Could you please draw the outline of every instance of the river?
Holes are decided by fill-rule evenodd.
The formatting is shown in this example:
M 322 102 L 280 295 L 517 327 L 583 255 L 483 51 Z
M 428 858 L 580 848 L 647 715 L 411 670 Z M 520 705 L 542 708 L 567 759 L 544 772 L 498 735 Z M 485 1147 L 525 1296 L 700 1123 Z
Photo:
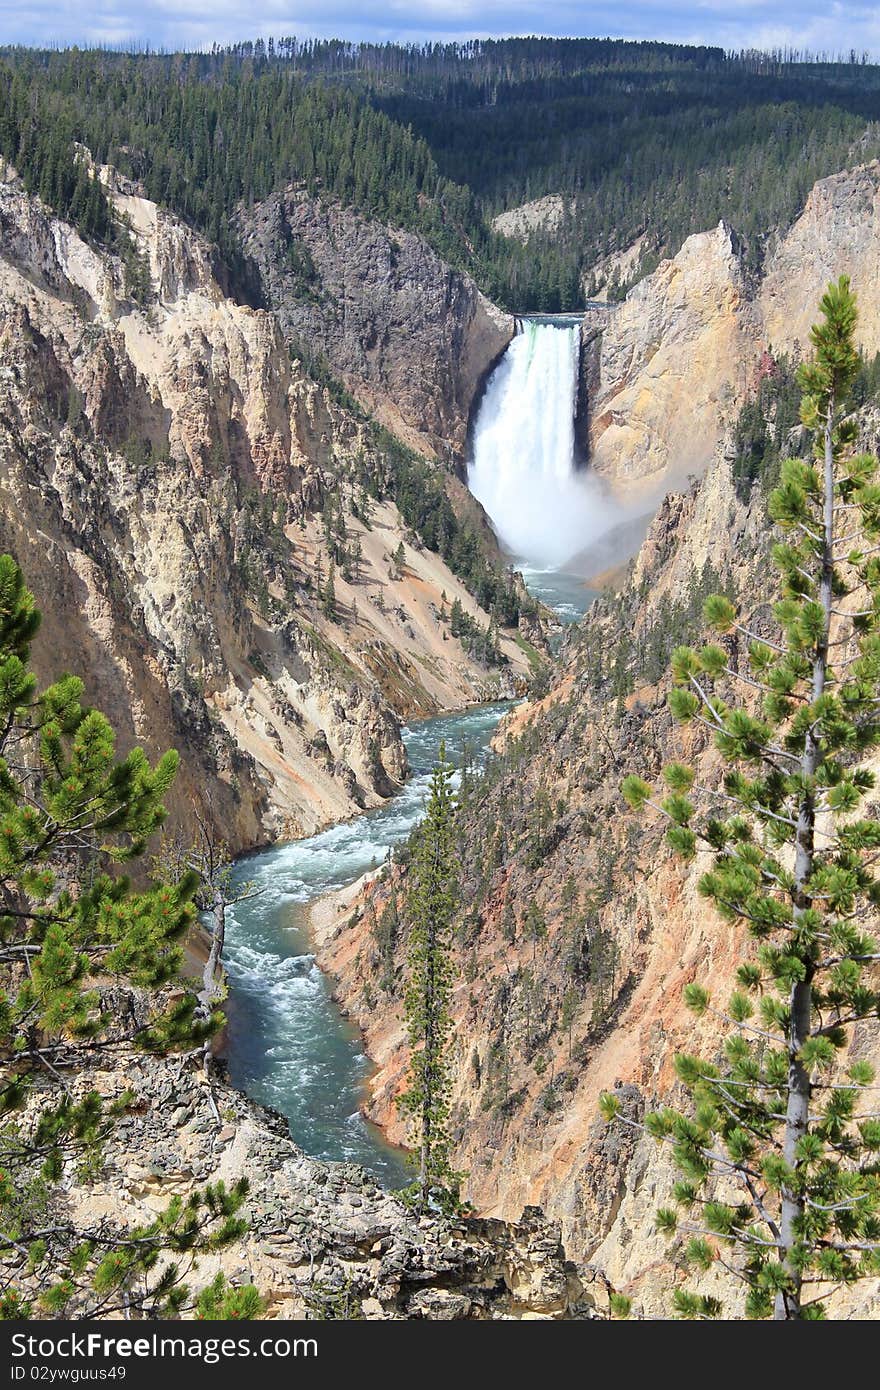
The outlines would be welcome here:
M 308 904 L 321 895 L 346 886 L 385 860 L 391 848 L 405 839 L 422 814 L 431 773 L 443 740 L 451 760 L 457 764 L 466 743 L 477 765 L 488 756 L 491 737 L 508 704 L 498 703 L 421 721 L 403 731 L 413 776 L 389 804 L 308 838 L 282 844 L 239 860 L 234 868 L 237 883 L 252 882 L 256 894 L 229 910 L 224 960 L 229 978 L 227 1057 L 232 1082 L 255 1099 L 287 1117 L 294 1140 L 313 1157 L 358 1162 L 387 1187 L 403 1186 L 411 1177 L 403 1152 L 390 1146 L 359 1110 L 370 1068 L 358 1030 L 342 1016 L 311 953 L 308 932 Z M 552 570 L 529 569 L 525 576 L 531 592 L 554 609 L 565 624 L 582 615 L 593 596 L 580 579 Z
M 466 741 L 477 763 L 487 755 L 490 738 L 508 705 L 494 704 L 419 722 L 403 732 L 413 776 L 389 804 L 306 839 L 283 844 L 239 860 L 234 871 L 239 884 L 250 880 L 258 893 L 230 910 L 224 956 L 230 987 L 227 1055 L 232 1082 L 255 1099 L 286 1115 L 294 1140 L 313 1157 L 360 1162 L 386 1187 L 400 1186 L 411 1179 L 402 1152 L 391 1147 L 359 1111 L 369 1067 L 357 1029 L 343 1018 L 309 949 L 306 906 L 318 896 L 347 885 L 385 860 L 391 847 L 403 841 L 420 818 L 441 741 L 446 741 L 447 755 L 456 764 Z
M 600 591 L 587 588 L 582 578 L 558 569 L 542 569 L 523 561 L 515 561 L 515 567 L 522 573 L 525 584 L 532 596 L 554 610 L 557 616 L 564 625 L 569 625 L 580 619 Z

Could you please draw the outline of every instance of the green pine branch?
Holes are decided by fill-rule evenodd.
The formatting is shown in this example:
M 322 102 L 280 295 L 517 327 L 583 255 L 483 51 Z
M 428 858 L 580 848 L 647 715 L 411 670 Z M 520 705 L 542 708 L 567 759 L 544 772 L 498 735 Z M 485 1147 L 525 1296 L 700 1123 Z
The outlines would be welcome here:
M 665 821 L 668 845 L 687 862 L 700 858 L 699 892 L 727 922 L 741 923 L 753 944 L 725 1006 L 698 982 L 687 987 L 684 1000 L 697 1017 L 711 1015 L 724 1030 L 720 1061 L 680 1054 L 675 1069 L 690 1104 L 648 1114 L 640 1124 L 621 1114 L 614 1093 L 601 1097 L 605 1119 L 634 1125 L 671 1149 L 683 1179 L 674 1189 L 674 1205 L 657 1212 L 657 1228 L 676 1241 L 697 1277 L 719 1266 L 746 1285 L 746 1316 L 783 1320 L 823 1318 L 831 1290 L 880 1273 L 880 1126 L 872 1110 L 859 1114 L 858 1103 L 877 1089 L 872 1066 L 848 1058 L 856 1025 L 877 1026 L 880 1002 L 876 981 L 880 824 L 866 800 L 876 785 L 869 758 L 880 742 L 880 564 L 880 490 L 875 457 L 854 451 L 858 424 L 848 412 L 848 395 L 861 365 L 855 346 L 856 302 L 844 276 L 821 298 L 821 318 L 811 332 L 813 356 L 800 370 L 802 424 L 813 434 L 813 457 L 785 459 L 767 509 L 781 536 L 770 552 L 779 575 L 774 638 L 759 637 L 721 595 L 708 598 L 703 615 L 715 638 L 700 649 L 680 647 L 673 653 L 670 707 L 677 721 L 707 727 L 726 767 L 721 783 L 700 785 L 696 770 L 676 762 L 665 767 L 661 792 L 634 774 L 623 781 L 623 796 L 633 811 L 651 811 Z M 724 1307 L 714 1295 L 678 1288 L 673 1309 L 684 1318 L 719 1317 Z

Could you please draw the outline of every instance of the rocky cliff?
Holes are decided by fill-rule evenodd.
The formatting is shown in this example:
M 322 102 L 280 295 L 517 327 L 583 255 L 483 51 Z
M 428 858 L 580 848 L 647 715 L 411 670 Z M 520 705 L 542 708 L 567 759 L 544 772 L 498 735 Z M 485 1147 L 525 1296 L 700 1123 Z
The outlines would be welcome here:
M 796 344 L 806 346 L 817 303 L 830 280 L 849 273 L 859 302 L 858 343 L 872 354 L 880 348 L 880 162 L 875 161 L 817 182 L 809 196 L 802 214 L 771 255 L 757 298 L 764 339 L 775 347 L 792 350 Z
M 653 1142 L 601 1123 L 596 1108 L 600 1091 L 618 1086 L 629 1117 L 677 1095 L 672 1060 L 676 1050 L 712 1050 L 717 1040 L 710 1021 L 697 1025 L 682 1003 L 683 986 L 698 976 L 723 993 L 743 955 L 740 930 L 724 925 L 695 890 L 704 857 L 689 868 L 669 855 L 659 825 L 628 814 L 617 788 L 630 770 L 652 778 L 674 756 L 701 767 L 701 780 L 718 776 L 716 753 L 701 731 L 674 726 L 665 705 L 668 653 L 699 630 L 703 596 L 721 587 L 737 597 L 759 625 L 766 580 L 768 530 L 762 496 L 740 502 L 722 449 L 699 485 L 664 501 L 620 595 L 599 600 L 566 644 L 555 685 L 544 698 L 520 706 L 503 726 L 498 755 L 484 781 L 469 791 L 461 822 L 462 902 L 457 929 L 458 976 L 454 1006 L 456 1164 L 468 1172 L 466 1192 L 480 1211 L 509 1217 L 535 1202 L 560 1222 L 569 1254 L 593 1267 L 648 1315 L 668 1315 L 670 1287 L 685 1276 L 679 1252 L 654 1233 L 653 1212 L 667 1200 L 675 1174 Z M 406 1050 L 399 1004 L 405 946 L 405 873 L 397 871 L 313 913 L 319 959 L 336 975 L 339 998 L 365 1029 L 368 1049 L 378 1064 L 369 1112 L 395 1136 L 403 1134 L 394 1102 L 405 1072 Z M 837 1312 L 880 1313 L 880 1291 L 869 1285 L 837 1302 Z M 880 1052 L 880 1036 L 868 1030 L 853 1042 L 856 1053 Z
M 435 456 L 462 455 L 471 407 L 484 377 L 514 335 L 513 319 L 490 304 L 467 276 L 450 269 L 419 235 L 367 221 L 352 209 L 308 196 L 303 190 L 290 186 L 240 215 L 238 225 L 244 250 L 257 266 L 265 300 L 275 312 L 284 334 L 322 354 L 331 368 L 366 409 L 411 446 Z
M 816 305 L 829 280 L 848 272 L 860 301 L 859 342 L 871 355 L 880 348 L 880 289 L 878 285 L 878 238 L 880 234 L 880 165 L 876 161 L 817 182 L 799 218 L 770 251 L 761 278 L 747 277 L 742 270 L 735 236 L 723 222 L 715 230 L 689 237 L 679 252 L 631 290 L 602 335 L 590 404 L 592 465 L 625 501 L 657 501 L 664 491 L 705 470 L 734 413 L 750 389 L 765 349 L 795 353 L 806 345 Z
M 66 667 L 86 676 L 88 696 L 108 712 L 125 746 L 139 740 L 153 753 L 172 744 L 181 749 L 183 770 L 173 793 L 172 812 L 183 822 L 197 798 L 234 849 L 275 837 L 302 834 L 382 800 L 407 773 L 398 719 L 458 706 L 497 692 L 528 667 L 519 645 L 505 639 L 506 674 L 493 673 L 469 657 L 442 619 L 455 599 L 484 631 L 490 621 L 442 561 L 409 532 L 389 495 L 389 462 L 369 422 L 345 409 L 292 357 L 274 315 L 240 306 L 224 294 L 214 273 L 211 247 L 105 169 L 101 174 L 132 231 L 140 281 L 135 299 L 130 265 L 92 248 L 24 192 L 12 173 L 0 187 L 0 543 L 17 555 L 46 618 L 36 662 L 46 677 Z M 447 296 L 451 273 L 443 270 L 436 295 Z M 423 342 L 417 360 L 429 372 L 431 357 Z
M 744 396 L 749 379 L 748 368 L 757 341 L 752 310 L 731 231 L 722 223 L 716 230 L 689 237 L 675 258 L 664 261 L 652 275 L 638 284 L 612 314 L 602 337 L 596 385 L 591 399 L 591 467 L 611 480 L 618 494 L 650 501 L 663 489 L 705 469 L 733 405 Z
M 231 1187 L 244 1176 L 250 1187 L 245 1209 L 249 1229 L 239 1241 L 217 1254 L 203 1257 L 186 1281 L 192 1291 L 201 1289 L 221 1270 L 233 1284 L 254 1282 L 263 1296 L 267 1318 L 464 1319 L 555 1319 L 595 1315 L 594 1277 L 567 1261 L 557 1225 L 533 1209 L 512 1223 L 492 1219 L 421 1217 L 378 1187 L 366 1171 L 352 1164 L 324 1164 L 308 1158 L 290 1139 L 283 1119 L 253 1104 L 213 1073 L 210 1080 L 198 1062 L 123 1055 L 112 1070 L 85 1069 L 76 1075 L 74 1089 L 91 1086 L 108 1098 L 129 1089 L 133 1102 L 106 1145 L 97 1177 L 81 1187 L 73 1175 L 56 1203 L 55 1215 L 83 1226 L 122 1229 L 150 1222 L 172 1199 L 219 1180 Z
M 559 194 L 549 194 L 501 212 L 493 218 L 492 225 L 495 230 L 505 236 L 527 242 L 534 232 L 554 233 L 558 230 L 566 215 L 574 210 L 574 204 Z

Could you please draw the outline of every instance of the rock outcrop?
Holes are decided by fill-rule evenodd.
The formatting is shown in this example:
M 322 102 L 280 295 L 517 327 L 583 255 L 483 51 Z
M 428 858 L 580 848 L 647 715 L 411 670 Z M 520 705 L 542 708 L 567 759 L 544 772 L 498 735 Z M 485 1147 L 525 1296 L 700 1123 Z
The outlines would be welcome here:
M 566 215 L 574 210 L 573 200 L 566 200 L 561 194 L 549 194 L 542 197 L 505 210 L 494 217 L 492 223 L 493 229 L 505 236 L 526 242 L 534 232 L 554 233 L 558 230 Z
M 799 218 L 770 252 L 759 280 L 743 273 L 733 232 L 722 222 L 715 230 L 689 237 L 678 252 L 632 289 L 603 332 L 590 402 L 592 465 L 624 501 L 656 502 L 668 486 L 681 486 L 690 474 L 701 474 L 752 385 L 764 351 L 804 353 L 818 301 L 830 280 L 849 273 L 859 299 L 859 342 L 871 356 L 880 347 L 880 163 L 874 162 L 821 180 L 814 187 Z
M 282 1118 L 255 1105 L 197 1064 L 132 1055 L 111 1071 L 86 1070 L 77 1076 L 76 1086 L 92 1086 L 107 1098 L 130 1089 L 133 1103 L 105 1146 L 98 1175 L 81 1187 L 73 1174 L 57 1199 L 60 1214 L 84 1228 L 104 1221 L 119 1230 L 150 1222 L 174 1198 L 219 1180 L 231 1187 L 244 1176 L 248 1182 L 246 1235 L 219 1253 L 202 1257 L 187 1284 L 197 1291 L 222 1270 L 233 1284 L 253 1282 L 263 1296 L 268 1318 L 465 1319 L 554 1319 L 593 1315 L 595 1300 L 588 1274 L 582 1279 L 563 1251 L 558 1226 L 532 1208 L 512 1223 L 492 1219 L 423 1217 L 377 1186 L 369 1173 L 353 1164 L 325 1164 L 309 1158 L 292 1142 Z
M 463 452 L 471 407 L 485 374 L 501 354 L 514 333 L 513 320 L 486 300 L 469 277 L 449 268 L 417 234 L 371 222 L 352 209 L 312 197 L 297 187 L 288 187 L 240 215 L 238 225 L 245 251 L 258 268 L 266 303 L 274 310 L 284 335 L 324 357 L 332 371 L 371 414 L 414 448 L 444 459 Z
M 388 493 L 388 464 L 366 421 L 345 410 L 292 358 L 274 315 L 238 305 L 225 295 L 214 274 L 211 247 L 106 169 L 100 173 L 128 221 L 149 282 L 142 305 L 131 298 L 122 261 L 87 245 L 10 177 L 0 188 L 0 544 L 16 555 L 44 613 L 44 634 L 34 656 L 42 677 L 67 668 L 84 674 L 88 698 L 109 713 L 124 747 L 138 740 L 152 753 L 177 745 L 183 758 L 170 809 L 185 824 L 196 799 L 234 850 L 275 838 L 303 834 L 382 801 L 407 774 L 398 720 L 467 704 L 507 689 L 528 663 L 512 637 L 504 641 L 509 675 L 500 677 L 470 659 L 441 617 L 456 598 L 484 630 L 490 621 L 443 562 L 409 533 Z M 437 261 L 438 285 L 422 285 L 443 300 L 457 280 Z M 432 370 L 429 345 L 409 345 L 423 372 Z M 326 595 L 333 558 L 335 598 Z M 403 542 L 405 563 L 391 562 Z
M 722 223 L 714 231 L 690 236 L 674 259 L 663 261 L 656 271 L 633 288 L 612 315 L 602 336 L 597 380 L 590 402 L 592 468 L 611 481 L 618 495 L 645 501 L 656 500 L 659 492 L 705 470 L 735 402 L 743 398 L 748 381 L 747 366 L 755 349 L 756 336 L 745 281 L 730 230 Z
M 859 316 L 856 333 L 858 343 L 872 355 L 880 348 L 880 162 L 875 161 L 817 182 L 810 194 L 802 213 L 770 258 L 758 296 L 764 340 L 774 347 L 792 351 L 797 344 L 805 352 L 808 348 L 810 327 L 815 320 L 816 306 L 830 281 L 848 273 L 858 298 Z

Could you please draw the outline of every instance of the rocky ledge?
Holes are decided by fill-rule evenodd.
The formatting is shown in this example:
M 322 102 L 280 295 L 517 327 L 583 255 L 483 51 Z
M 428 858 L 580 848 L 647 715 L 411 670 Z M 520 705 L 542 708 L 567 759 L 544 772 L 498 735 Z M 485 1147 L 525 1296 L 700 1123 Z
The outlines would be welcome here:
M 233 1283 L 254 1282 L 267 1300 L 266 1316 L 279 1318 L 454 1319 L 554 1319 L 596 1316 L 584 1277 L 565 1258 L 558 1227 L 530 1206 L 518 1221 L 417 1216 L 398 1198 L 382 1190 L 365 1170 L 353 1164 L 320 1162 L 307 1157 L 291 1139 L 283 1118 L 253 1103 L 215 1074 L 209 1079 L 200 1063 L 130 1056 L 114 1070 L 79 1078 L 109 1096 L 129 1086 L 137 1099 L 107 1145 L 100 1179 L 84 1188 L 72 1183 L 64 1197 L 68 1214 L 83 1221 L 133 1225 L 162 1209 L 171 1197 L 220 1178 L 230 1185 L 243 1176 L 249 1180 L 248 1231 L 241 1241 L 219 1254 L 202 1259 L 190 1284 L 201 1288 L 221 1269 Z

